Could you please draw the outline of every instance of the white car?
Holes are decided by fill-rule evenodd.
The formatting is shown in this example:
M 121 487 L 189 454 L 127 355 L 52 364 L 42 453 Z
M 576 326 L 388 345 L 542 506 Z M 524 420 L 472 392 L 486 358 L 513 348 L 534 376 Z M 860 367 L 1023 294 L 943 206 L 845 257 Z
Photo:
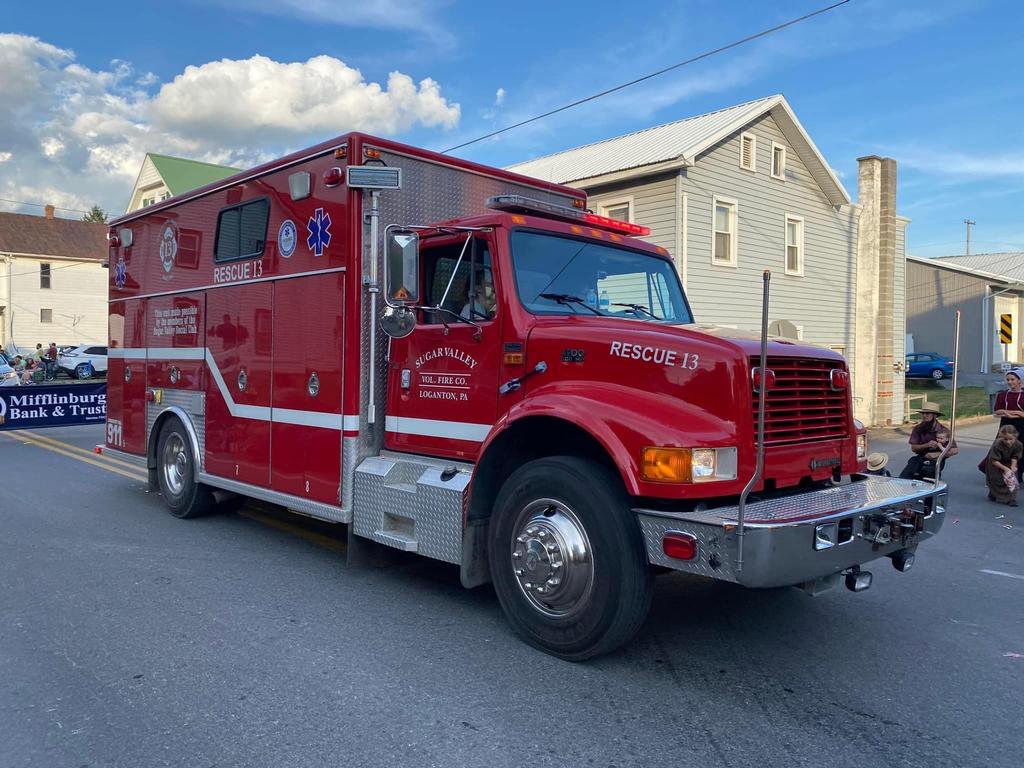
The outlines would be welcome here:
M 95 375 L 106 375 L 107 369 L 107 347 L 96 345 L 80 345 L 61 353 L 58 357 L 58 368 L 63 371 L 70 377 L 80 379 L 88 379 Z

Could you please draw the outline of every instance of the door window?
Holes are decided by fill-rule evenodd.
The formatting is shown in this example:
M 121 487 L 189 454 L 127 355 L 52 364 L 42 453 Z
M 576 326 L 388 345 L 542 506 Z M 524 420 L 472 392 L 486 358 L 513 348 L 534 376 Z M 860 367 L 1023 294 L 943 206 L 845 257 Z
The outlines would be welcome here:
M 422 253 L 425 279 L 424 304 L 428 306 L 441 306 L 451 312 L 478 323 L 491 321 L 496 311 L 496 296 L 490 251 L 487 242 L 479 238 L 473 238 L 468 244 L 462 239 L 456 242 L 424 249 Z M 425 312 L 425 324 L 439 324 L 445 320 L 445 313 L 429 311 Z

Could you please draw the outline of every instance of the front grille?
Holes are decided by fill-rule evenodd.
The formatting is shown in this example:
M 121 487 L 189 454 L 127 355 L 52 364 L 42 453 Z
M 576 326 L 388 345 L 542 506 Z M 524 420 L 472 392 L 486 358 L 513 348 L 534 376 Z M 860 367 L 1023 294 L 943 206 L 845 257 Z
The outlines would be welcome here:
M 847 409 L 847 390 L 832 390 L 829 373 L 836 368 L 845 369 L 845 364 L 827 360 L 768 356 L 768 369 L 775 373 L 775 382 L 766 395 L 765 445 L 782 445 L 845 437 L 847 433 L 848 416 Z M 758 395 L 751 384 L 753 396 L 752 417 L 756 434 L 758 416 Z M 758 367 L 760 360 L 756 357 L 751 359 L 751 367 Z

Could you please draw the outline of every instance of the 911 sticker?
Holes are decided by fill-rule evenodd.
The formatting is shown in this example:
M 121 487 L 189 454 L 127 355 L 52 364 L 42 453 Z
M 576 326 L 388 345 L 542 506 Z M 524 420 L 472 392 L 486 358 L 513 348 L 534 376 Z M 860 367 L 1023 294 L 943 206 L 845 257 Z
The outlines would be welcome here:
M 610 343 L 609 355 L 616 357 L 653 363 L 670 367 L 678 367 L 688 370 L 696 370 L 700 364 L 700 355 L 697 353 L 679 352 L 669 349 L 618 341 L 614 341 Z

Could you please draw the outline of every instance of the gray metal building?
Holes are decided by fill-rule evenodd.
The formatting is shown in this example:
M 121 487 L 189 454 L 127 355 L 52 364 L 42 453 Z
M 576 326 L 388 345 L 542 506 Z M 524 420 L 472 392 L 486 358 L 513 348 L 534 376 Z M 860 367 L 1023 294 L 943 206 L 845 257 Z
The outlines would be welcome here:
M 909 220 L 895 215 L 896 162 L 874 156 L 859 159 L 859 204 L 854 203 L 781 94 L 510 166 L 510 170 L 587 189 L 594 212 L 651 227 L 649 240 L 671 252 L 699 321 L 753 330 L 759 326 L 761 275 L 765 268 L 773 271 L 770 319 L 794 330 L 800 339 L 840 351 L 847 357 L 853 374 L 856 415 L 868 424 L 900 423 L 903 418 L 903 378 L 893 365 L 902 363 L 904 338 L 903 297 L 905 228 Z
M 934 352 L 951 355 L 953 351 L 953 327 L 955 311 L 961 310 L 961 373 L 988 373 L 999 370 L 1003 363 L 1024 361 L 1024 257 L 1024 253 L 1014 252 L 931 258 L 907 257 L 907 281 L 906 298 L 907 330 L 916 352 Z M 1005 345 L 1000 339 L 999 320 L 1004 313 L 1011 318 L 1011 342 Z

